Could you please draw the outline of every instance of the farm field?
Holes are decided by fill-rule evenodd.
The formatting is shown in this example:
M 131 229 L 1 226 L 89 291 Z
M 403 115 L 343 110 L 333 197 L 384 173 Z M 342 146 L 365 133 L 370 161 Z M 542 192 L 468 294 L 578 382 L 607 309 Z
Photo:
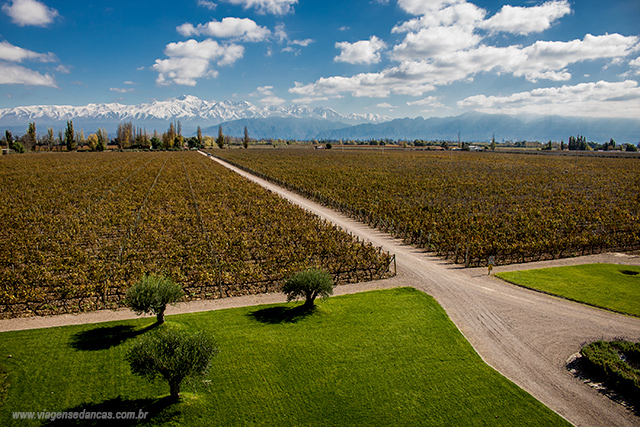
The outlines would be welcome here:
M 297 149 L 214 150 L 214 154 L 368 223 L 465 266 L 483 266 L 492 255 L 497 265 L 551 259 L 616 250 L 630 250 L 640 248 L 640 162 L 634 158 L 575 157 L 492 153 L 436 153 L 394 150 L 356 151 Z
M 8 373 L 9 386 L 6 400 L 0 402 L 0 425 L 24 425 L 24 420 L 12 420 L 13 411 L 149 411 L 154 415 L 145 425 L 298 426 L 302 425 L 377 426 L 427 425 L 432 426 L 471 425 L 521 426 L 569 425 L 563 419 L 484 363 L 434 299 L 414 288 L 399 288 L 330 298 L 319 303 L 313 315 L 294 317 L 287 315 L 298 303 L 239 308 L 211 312 L 168 316 L 166 326 L 188 331 L 208 331 L 214 335 L 219 352 L 204 383 L 199 383 L 196 389 L 184 384 L 182 402 L 169 406 L 161 399 L 168 394 L 167 382 L 150 383 L 131 374 L 124 357 L 127 349 L 151 323 L 151 319 L 2 333 L 0 337 L 0 369 Z
M 538 269 L 496 273 L 497 277 L 517 285 L 537 290 L 586 304 L 634 316 L 640 317 L 640 267 L 636 266 L 613 264 L 585 264 L 583 265 L 557 267 Z
M 126 153 L 72 153 L 5 156 L 0 160 L 0 176 L 3 183 L 0 239 L 0 318 L 37 314 L 72 312 L 120 306 L 126 289 L 145 273 L 166 274 L 183 285 L 188 299 L 217 298 L 273 291 L 290 275 L 304 268 L 315 267 L 326 269 L 341 283 L 369 280 L 388 276 L 390 256 L 369 245 L 359 243 L 351 236 L 241 178 L 195 152 L 130 152 Z

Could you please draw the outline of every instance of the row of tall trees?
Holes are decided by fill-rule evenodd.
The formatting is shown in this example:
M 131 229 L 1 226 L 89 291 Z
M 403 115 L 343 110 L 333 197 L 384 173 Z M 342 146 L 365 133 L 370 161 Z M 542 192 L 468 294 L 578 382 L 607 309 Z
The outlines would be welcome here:
M 99 128 L 96 133 L 90 135 L 86 139 L 83 130 L 75 132 L 72 121 L 67 121 L 66 127 L 64 131 L 59 131 L 57 137 L 54 133 L 53 128 L 49 127 L 46 133 L 40 138 L 37 137 L 36 126 L 35 122 L 29 122 L 26 134 L 16 139 L 8 129 L 6 132 L 1 145 L 5 145 L 11 150 L 20 153 L 27 151 L 34 151 L 40 147 L 40 149 L 46 148 L 51 151 L 58 150 L 74 151 L 80 148 L 88 147 L 91 151 L 100 151 L 105 150 L 109 141 L 106 130 Z

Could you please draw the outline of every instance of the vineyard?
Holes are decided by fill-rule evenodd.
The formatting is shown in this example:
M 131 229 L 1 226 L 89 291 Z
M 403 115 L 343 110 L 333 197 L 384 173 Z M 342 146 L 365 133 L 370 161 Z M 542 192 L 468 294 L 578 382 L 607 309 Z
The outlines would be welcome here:
M 333 150 L 216 150 L 215 154 L 235 164 L 367 223 L 454 262 L 470 266 L 486 266 L 491 259 L 496 265 L 573 256 L 616 250 L 640 250 L 640 160 L 633 158 L 617 158 L 519 155 L 513 154 L 449 152 L 432 153 L 392 150 L 381 150 L 361 152 Z
M 232 173 L 196 152 L 77 153 L 6 156 L 0 159 L 0 174 L 2 178 L 0 245 L 0 318 L 34 314 L 73 312 L 122 306 L 125 290 L 145 273 L 165 274 L 182 284 L 188 299 L 218 298 L 274 291 L 293 273 L 308 267 L 323 268 L 332 274 L 338 283 L 356 282 L 389 276 L 390 255 L 368 244 L 359 243 L 355 238 Z

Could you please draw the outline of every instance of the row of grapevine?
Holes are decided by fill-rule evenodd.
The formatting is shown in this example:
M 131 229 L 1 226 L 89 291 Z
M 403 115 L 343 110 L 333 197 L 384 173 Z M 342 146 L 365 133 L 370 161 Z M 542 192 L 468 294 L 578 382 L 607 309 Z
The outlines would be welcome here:
M 640 163 L 636 159 L 612 158 L 579 158 L 480 153 L 357 152 L 330 150 L 228 150 L 215 152 L 222 158 L 387 232 L 465 266 L 486 266 L 491 256 L 498 265 L 618 250 L 640 249 L 640 201 L 637 189 L 640 182 Z
M 302 268 L 319 267 L 333 273 L 338 283 L 355 282 L 389 276 L 390 255 L 377 248 L 357 242 L 349 235 L 230 172 L 195 152 L 165 152 L 161 153 L 53 153 L 3 158 L 0 162 L 0 177 L 8 184 L 0 195 L 0 203 L 6 207 L 0 214 L 0 317 L 79 311 L 122 306 L 125 290 L 145 273 L 167 274 L 184 285 L 188 299 L 217 298 L 277 290 L 288 276 Z

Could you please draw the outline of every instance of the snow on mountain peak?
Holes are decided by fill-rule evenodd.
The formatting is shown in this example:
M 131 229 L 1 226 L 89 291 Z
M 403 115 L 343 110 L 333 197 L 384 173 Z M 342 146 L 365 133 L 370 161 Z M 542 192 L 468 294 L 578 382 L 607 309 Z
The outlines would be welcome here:
M 178 120 L 195 125 L 209 126 L 240 119 L 283 117 L 322 119 L 349 124 L 378 123 L 391 120 L 389 117 L 372 114 L 341 114 L 330 108 L 323 107 L 313 108 L 297 105 L 289 107 L 277 106 L 258 106 L 246 101 L 206 101 L 192 95 L 184 95 L 179 97 L 135 105 L 125 105 L 117 103 L 91 103 L 85 106 L 51 105 L 39 105 L 0 109 L 0 125 L 18 126 L 36 120 L 48 125 L 69 120 L 81 120 L 93 123 L 113 124 L 125 121 L 141 122 L 148 121 L 154 122 Z

